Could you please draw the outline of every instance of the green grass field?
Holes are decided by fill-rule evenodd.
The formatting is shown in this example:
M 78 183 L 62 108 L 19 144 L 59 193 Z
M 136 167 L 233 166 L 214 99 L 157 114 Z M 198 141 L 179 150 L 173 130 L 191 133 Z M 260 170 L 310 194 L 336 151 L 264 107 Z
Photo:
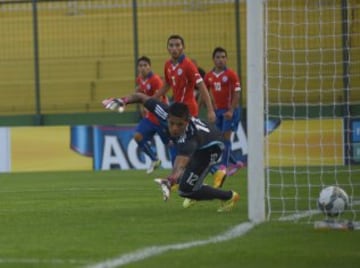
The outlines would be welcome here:
M 0 174 L 0 267 L 12 268 L 17 267 L 34 267 L 39 268 L 54 267 L 121 267 L 115 265 L 116 261 L 124 261 L 124 254 L 141 259 L 142 254 L 150 254 L 148 258 L 124 264 L 123 267 L 265 267 L 335 267 L 357 267 L 360 262 L 360 232 L 349 232 L 333 231 L 325 232 L 315 231 L 311 224 L 272 221 L 257 226 L 241 236 L 234 235 L 226 236 L 226 232 L 247 221 L 246 184 L 246 169 L 226 181 L 225 188 L 239 191 L 242 197 L 238 205 L 232 212 L 224 214 L 217 213 L 218 201 L 198 203 L 189 209 L 182 209 L 182 199 L 175 194 L 167 203 L 163 202 L 159 190 L 152 180 L 154 176 L 164 176 L 167 170 L 159 170 L 152 177 L 141 171 L 64 172 L 24 173 Z M 108 266 L 103 261 L 112 260 Z

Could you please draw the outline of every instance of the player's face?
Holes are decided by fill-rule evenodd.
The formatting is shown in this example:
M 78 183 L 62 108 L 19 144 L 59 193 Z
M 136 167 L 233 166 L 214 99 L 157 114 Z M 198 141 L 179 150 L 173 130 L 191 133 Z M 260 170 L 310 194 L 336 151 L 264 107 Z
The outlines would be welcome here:
M 181 39 L 171 39 L 168 41 L 167 48 L 169 53 L 173 59 L 178 59 L 183 53 L 184 47 L 182 43 Z
M 145 61 L 139 61 L 137 68 L 138 70 L 139 75 L 143 76 L 141 77 L 146 77 L 149 73 L 151 70 L 151 66 Z
M 226 65 L 227 60 L 227 56 L 226 56 L 225 52 L 217 52 L 214 57 L 213 60 L 216 68 L 220 69 L 224 69 Z
M 180 136 L 184 134 L 186 130 L 187 124 L 188 126 L 188 121 L 183 118 L 174 116 L 169 114 L 168 119 L 168 126 L 169 132 L 171 137 L 175 138 Z

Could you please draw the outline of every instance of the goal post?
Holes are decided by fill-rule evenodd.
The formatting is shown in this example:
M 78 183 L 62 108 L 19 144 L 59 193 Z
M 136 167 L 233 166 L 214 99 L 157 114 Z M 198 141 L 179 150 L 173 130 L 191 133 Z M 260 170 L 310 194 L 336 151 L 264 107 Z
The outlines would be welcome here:
M 264 154 L 264 101 L 264 61 L 263 54 L 264 50 L 263 17 L 263 0 L 247 0 L 247 90 L 247 128 L 248 152 L 248 172 L 247 176 L 248 184 L 248 216 L 250 220 L 257 223 L 265 220 L 265 189 Z
M 248 0 L 246 4 L 247 12 L 247 106 L 248 170 L 248 216 L 251 221 L 260 222 L 267 220 L 286 220 L 309 223 L 327 218 L 318 208 L 317 203 L 320 191 L 326 186 L 335 185 L 344 189 L 349 196 L 350 201 L 346 210 L 336 220 L 359 220 L 360 206 L 360 14 L 360 2 L 355 0 L 324 0 L 308 1 L 286 0 Z M 280 122 L 279 126 L 272 132 L 266 131 L 266 126 L 273 121 Z

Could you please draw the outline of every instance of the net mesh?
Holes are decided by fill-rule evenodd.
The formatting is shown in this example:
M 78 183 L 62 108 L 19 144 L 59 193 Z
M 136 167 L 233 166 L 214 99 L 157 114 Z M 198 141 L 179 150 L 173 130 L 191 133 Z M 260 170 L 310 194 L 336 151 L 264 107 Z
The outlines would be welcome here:
M 344 189 L 350 197 L 349 209 L 340 217 L 353 220 L 358 218 L 360 194 L 360 162 L 359 137 L 360 114 L 359 110 L 360 100 L 360 19 L 360 5 L 358 1 L 329 1 L 325 0 L 311 1 L 294 1 L 270 0 L 265 2 L 265 93 L 266 121 L 274 121 L 281 122 L 278 128 L 266 137 L 266 149 L 267 217 L 273 219 L 291 219 L 311 221 L 324 217 L 317 208 L 317 199 L 322 188 L 329 185 L 337 185 Z

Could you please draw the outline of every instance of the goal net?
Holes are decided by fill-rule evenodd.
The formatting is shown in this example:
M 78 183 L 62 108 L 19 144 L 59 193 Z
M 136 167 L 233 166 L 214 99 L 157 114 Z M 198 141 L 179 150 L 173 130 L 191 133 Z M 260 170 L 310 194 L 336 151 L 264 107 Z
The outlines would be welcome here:
M 331 185 L 338 185 L 347 192 L 350 198 L 349 208 L 340 217 L 345 220 L 359 220 L 360 204 L 360 2 L 353 0 L 307 0 L 301 1 L 291 0 L 263 0 L 262 4 L 263 14 L 263 77 L 265 126 L 274 121 L 280 123 L 276 129 L 265 137 L 264 145 L 265 211 L 267 219 L 290 220 L 310 222 L 326 218 L 317 207 L 317 199 L 322 188 Z M 253 87 L 248 83 L 249 93 Z

